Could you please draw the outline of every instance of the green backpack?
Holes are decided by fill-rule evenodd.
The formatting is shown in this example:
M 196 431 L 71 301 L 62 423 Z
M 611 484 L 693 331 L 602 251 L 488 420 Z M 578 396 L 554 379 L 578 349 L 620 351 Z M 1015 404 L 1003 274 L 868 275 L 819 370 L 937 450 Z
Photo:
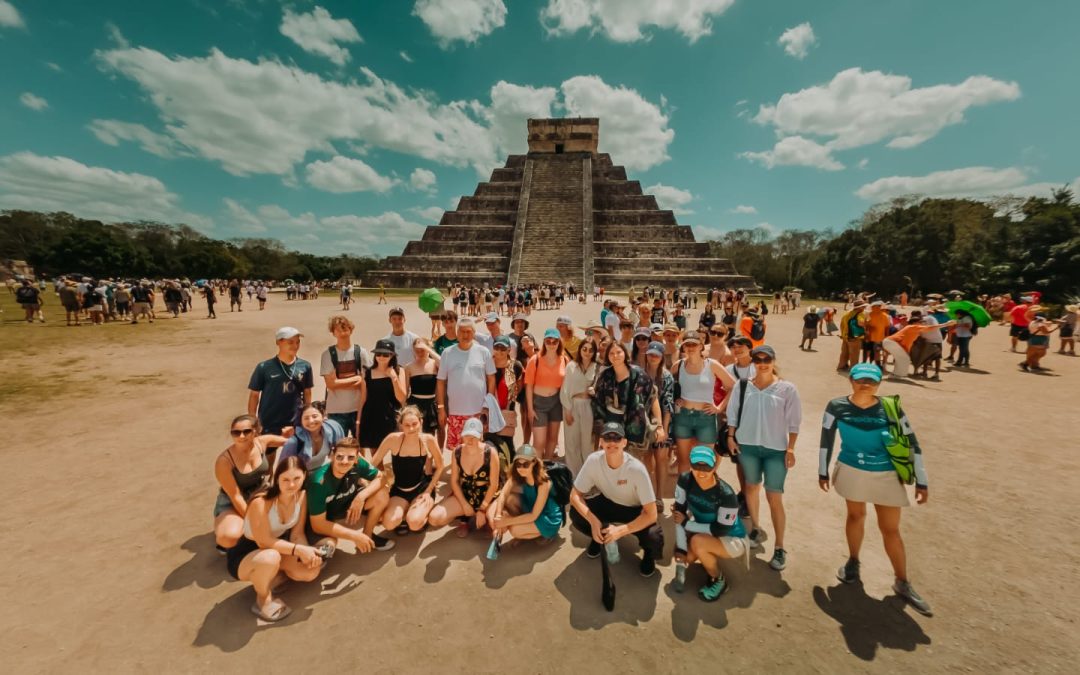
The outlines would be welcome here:
M 910 440 L 902 429 L 900 420 L 904 416 L 898 395 L 881 396 L 881 401 L 888 419 L 888 430 L 882 433 L 884 445 L 901 482 L 909 485 L 915 483 L 915 472 Z

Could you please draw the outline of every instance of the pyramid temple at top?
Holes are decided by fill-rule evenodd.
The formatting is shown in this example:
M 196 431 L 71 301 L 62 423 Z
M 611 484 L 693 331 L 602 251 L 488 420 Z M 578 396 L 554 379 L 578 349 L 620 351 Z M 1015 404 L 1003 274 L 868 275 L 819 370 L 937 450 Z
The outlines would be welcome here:
M 479 183 L 473 195 L 461 197 L 456 210 L 445 212 L 439 225 L 427 227 L 421 240 L 408 242 L 402 255 L 385 258 L 379 268 L 365 275 L 364 284 L 399 288 L 444 287 L 449 283 L 490 284 L 572 283 L 579 288 L 623 289 L 648 285 L 671 288 L 754 287 L 753 279 L 738 274 L 730 260 L 711 257 L 708 243 L 696 242 L 690 227 L 678 224 L 672 211 L 660 209 L 654 196 L 643 194 L 639 181 L 628 180 L 624 167 L 615 165 L 608 154 L 598 152 L 599 118 L 528 119 L 528 155 L 509 155 L 504 167 L 494 169 L 489 181 Z

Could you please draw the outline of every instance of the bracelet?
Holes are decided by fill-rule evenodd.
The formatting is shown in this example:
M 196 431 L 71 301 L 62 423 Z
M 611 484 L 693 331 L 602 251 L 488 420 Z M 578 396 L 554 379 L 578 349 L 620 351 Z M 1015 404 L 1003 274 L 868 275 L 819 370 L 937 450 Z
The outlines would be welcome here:
M 297 546 L 298 545 L 294 543 L 291 555 L 295 555 Z

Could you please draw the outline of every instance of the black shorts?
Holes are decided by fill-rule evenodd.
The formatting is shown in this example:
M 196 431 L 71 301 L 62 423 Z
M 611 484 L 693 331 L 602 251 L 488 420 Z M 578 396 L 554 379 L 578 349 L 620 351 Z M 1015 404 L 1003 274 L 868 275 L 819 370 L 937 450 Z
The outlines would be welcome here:
M 425 476 L 425 478 L 420 485 L 407 491 L 400 489 L 396 483 L 390 487 L 389 494 L 390 498 L 398 497 L 404 500 L 410 504 L 416 499 L 423 494 L 430 484 L 430 477 Z
M 230 575 L 234 578 L 239 579 L 238 574 L 238 568 L 244 558 L 252 552 L 259 550 L 259 544 L 243 535 L 235 546 L 227 550 L 226 555 L 227 568 Z
M 1067 324 L 1063 324 L 1060 329 L 1060 337 L 1065 339 L 1072 338 L 1074 334 L 1074 329 L 1072 325 Z
M 1028 328 L 1029 327 L 1012 324 L 1010 326 L 1010 336 L 1022 341 L 1027 341 L 1030 336 L 1030 332 Z

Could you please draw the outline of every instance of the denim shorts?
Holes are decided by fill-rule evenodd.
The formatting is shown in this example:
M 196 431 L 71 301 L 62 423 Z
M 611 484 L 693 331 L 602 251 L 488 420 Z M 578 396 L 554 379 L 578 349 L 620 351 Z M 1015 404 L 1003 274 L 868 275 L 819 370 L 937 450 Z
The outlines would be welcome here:
M 746 483 L 756 485 L 764 483 L 766 492 L 783 493 L 786 476 L 788 471 L 785 459 L 786 450 L 775 450 L 756 445 L 740 444 L 739 462 L 744 472 Z
M 716 442 L 718 437 L 717 418 L 715 414 L 700 410 L 681 408 L 672 418 L 672 432 L 676 439 L 683 439 L 696 438 L 699 444 L 708 445 Z

